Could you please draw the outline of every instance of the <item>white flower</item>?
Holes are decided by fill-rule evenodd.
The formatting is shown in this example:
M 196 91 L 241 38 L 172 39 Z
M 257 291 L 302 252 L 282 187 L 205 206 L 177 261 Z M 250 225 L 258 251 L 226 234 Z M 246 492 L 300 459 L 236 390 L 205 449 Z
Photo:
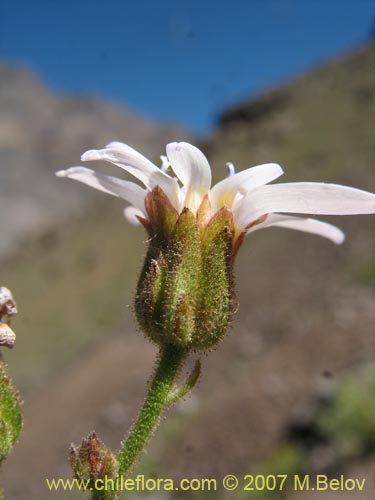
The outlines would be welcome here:
M 289 213 L 339 215 L 364 214 L 375 213 L 375 195 L 359 189 L 333 184 L 308 182 L 276 184 L 268 184 L 283 174 L 282 168 L 277 164 L 272 163 L 256 166 L 234 174 L 233 164 L 229 164 L 229 176 L 211 188 L 211 171 L 209 163 L 203 153 L 196 147 L 187 143 L 169 143 L 166 148 L 166 156 L 162 157 L 163 167 L 159 168 L 142 155 L 127 145 L 119 142 L 112 142 L 104 149 L 87 151 L 81 156 L 82 161 L 104 160 L 119 166 L 139 180 L 144 186 L 100 173 L 84 167 L 74 167 L 56 172 L 58 177 L 68 177 L 79 181 L 97 189 L 124 199 L 131 205 L 123 212 L 130 223 L 139 223 L 138 217 L 146 219 L 145 200 L 147 193 L 157 186 L 161 188 L 173 206 L 180 213 L 185 206 L 196 214 L 204 198 L 208 195 L 211 217 L 224 206 L 232 211 L 237 236 L 247 234 L 255 230 L 273 226 L 283 227 L 313 233 L 327 238 L 338 244 L 344 241 L 344 233 L 335 226 L 315 219 L 284 215 Z

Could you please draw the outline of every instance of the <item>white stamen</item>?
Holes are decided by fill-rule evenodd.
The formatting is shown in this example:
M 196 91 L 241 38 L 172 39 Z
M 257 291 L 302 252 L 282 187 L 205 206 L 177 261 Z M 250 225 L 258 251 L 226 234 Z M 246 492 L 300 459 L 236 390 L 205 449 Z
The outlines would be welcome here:
M 231 162 L 227 162 L 226 165 L 227 173 L 227 177 L 232 177 L 236 173 L 234 164 Z
M 170 163 L 165 155 L 161 155 L 160 158 L 162 163 L 161 170 L 162 172 L 167 173 L 167 172 L 170 167 Z

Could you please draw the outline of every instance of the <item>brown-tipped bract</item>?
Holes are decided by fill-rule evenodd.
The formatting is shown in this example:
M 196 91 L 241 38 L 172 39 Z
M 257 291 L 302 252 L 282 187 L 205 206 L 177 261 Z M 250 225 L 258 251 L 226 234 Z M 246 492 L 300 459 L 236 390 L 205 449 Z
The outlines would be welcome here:
M 188 350 L 203 351 L 208 350 L 214 346 L 224 337 L 232 318 L 234 307 L 233 266 L 233 243 L 235 234 L 231 212 L 223 207 L 214 217 L 207 221 L 202 213 L 204 205 L 197 218 L 187 207 L 178 215 L 170 205 L 161 190 L 157 188 L 150 193 L 146 205 L 148 213 L 148 221 L 145 225 L 150 235 L 149 247 L 138 285 L 135 304 L 138 321 L 145 334 L 159 345 L 171 345 Z
M 87 437 L 83 439 L 81 445 L 76 447 L 72 445 L 70 452 L 70 463 L 76 478 L 82 481 L 87 481 L 87 488 L 94 492 L 97 486 L 96 480 L 104 479 L 115 479 L 118 471 L 118 463 L 113 453 L 97 436 L 95 432 L 91 432 Z M 106 498 L 109 498 L 107 491 Z M 113 497 L 115 496 L 115 492 L 113 492 Z

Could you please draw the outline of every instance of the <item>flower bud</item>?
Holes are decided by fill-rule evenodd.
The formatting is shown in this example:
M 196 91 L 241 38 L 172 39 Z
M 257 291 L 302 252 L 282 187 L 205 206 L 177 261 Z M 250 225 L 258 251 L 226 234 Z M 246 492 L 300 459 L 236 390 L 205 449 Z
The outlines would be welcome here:
M 142 220 L 150 236 L 149 247 L 138 285 L 135 304 L 138 321 L 147 336 L 159 345 L 174 345 L 183 349 L 204 351 L 213 347 L 224 337 L 232 318 L 234 307 L 233 264 L 234 251 L 233 244 L 235 234 L 231 212 L 224 207 L 209 219 L 209 201 L 205 196 L 196 216 L 186 207 L 179 215 L 161 189 L 157 187 L 146 198 L 147 220 Z
M 84 481 L 89 481 L 87 488 L 95 490 L 95 481 L 98 479 L 115 479 L 118 469 L 118 464 L 114 455 L 110 449 L 104 445 L 102 441 L 97 437 L 95 432 L 91 432 L 87 437 L 83 439 L 81 445 L 76 447 L 72 445 L 70 452 L 70 463 L 75 475 L 77 479 Z

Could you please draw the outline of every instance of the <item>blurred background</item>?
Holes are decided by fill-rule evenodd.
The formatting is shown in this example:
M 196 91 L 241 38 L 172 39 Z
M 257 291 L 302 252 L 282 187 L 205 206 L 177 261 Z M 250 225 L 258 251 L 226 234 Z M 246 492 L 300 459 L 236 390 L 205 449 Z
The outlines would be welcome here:
M 199 145 L 209 157 L 216 181 L 225 175 L 225 161 L 234 161 L 238 170 L 261 163 L 278 162 L 286 169 L 285 179 L 336 182 L 374 191 L 375 46 L 374 2 L 365 0 L 298 1 L 294 0 L 177 2 L 77 1 L 54 2 L 2 0 L 0 7 L 0 284 L 12 288 L 20 313 L 12 324 L 18 336 L 14 350 L 3 353 L 24 401 L 25 426 L 22 438 L 1 471 L 8 500 L 38 500 L 78 498 L 78 493 L 48 492 L 44 478 L 69 477 L 68 448 L 94 428 L 106 443 L 115 449 L 135 416 L 154 362 L 155 350 L 137 329 L 132 309 L 133 294 L 147 245 L 144 229 L 127 226 L 122 216 L 123 203 L 74 183 L 56 179 L 53 171 L 79 163 L 80 153 L 115 140 L 126 142 L 158 162 L 167 142 L 184 139 Z M 324 474 L 367 479 L 365 491 L 350 498 L 373 499 L 375 452 L 374 230 L 369 216 L 328 219 L 343 228 L 348 238 L 341 247 L 314 236 L 272 228 L 249 237 L 241 249 L 236 268 L 239 308 L 231 331 L 215 352 L 203 357 L 203 376 L 193 394 L 169 413 L 135 471 L 151 477 L 222 477 L 227 474 Z M 310 500 L 311 493 L 283 492 L 288 500 Z M 346 498 L 344 492 L 319 493 L 319 500 Z M 196 498 L 226 498 L 223 492 L 200 494 Z M 157 493 L 146 498 L 175 499 L 178 494 Z M 280 498 L 279 492 L 256 495 L 257 500 Z M 256 498 L 236 491 L 236 499 Z

